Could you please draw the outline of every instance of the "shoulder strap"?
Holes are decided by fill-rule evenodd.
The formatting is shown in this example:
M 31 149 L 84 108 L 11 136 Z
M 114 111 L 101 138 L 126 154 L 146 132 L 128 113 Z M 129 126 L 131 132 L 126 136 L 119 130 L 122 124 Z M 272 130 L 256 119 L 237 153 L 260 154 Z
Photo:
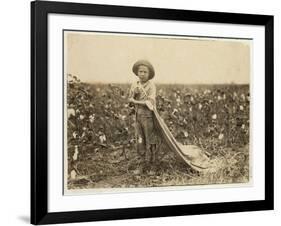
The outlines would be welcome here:
M 146 102 L 146 106 L 151 110 L 154 111 L 156 108 L 149 102 L 147 104 Z M 141 88 L 144 93 L 147 98 L 148 96 L 143 86 L 141 86 L 143 85 L 138 82 L 139 87 Z
M 146 97 L 148 96 L 144 88 L 140 82 L 138 81 L 137 83 L 140 88 L 141 88 L 144 93 Z

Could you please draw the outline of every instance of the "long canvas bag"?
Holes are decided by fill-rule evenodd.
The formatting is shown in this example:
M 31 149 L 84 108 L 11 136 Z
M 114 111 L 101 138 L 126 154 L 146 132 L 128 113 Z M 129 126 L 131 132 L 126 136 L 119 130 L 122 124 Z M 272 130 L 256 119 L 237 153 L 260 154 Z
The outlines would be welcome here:
M 192 168 L 197 171 L 202 171 L 208 169 L 210 163 L 210 159 L 209 158 L 206 154 L 204 150 L 195 145 L 183 145 L 178 142 L 177 141 L 172 134 L 167 126 L 164 121 L 159 114 L 156 108 L 156 106 L 152 106 L 150 102 L 147 102 L 147 107 L 151 109 L 153 111 L 157 128 L 165 142 L 171 151 L 175 152 L 180 158 Z M 139 86 L 142 90 L 144 93 L 147 98 L 148 96 L 145 90 L 141 84 L 139 84 Z

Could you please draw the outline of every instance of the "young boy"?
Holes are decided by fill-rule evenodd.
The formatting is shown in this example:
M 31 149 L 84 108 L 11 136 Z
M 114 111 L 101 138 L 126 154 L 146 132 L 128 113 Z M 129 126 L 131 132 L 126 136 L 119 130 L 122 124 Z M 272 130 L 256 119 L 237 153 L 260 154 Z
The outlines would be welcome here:
M 137 150 L 140 155 L 144 157 L 145 164 L 145 168 L 148 169 L 151 165 L 155 163 L 156 158 L 155 154 L 156 148 L 156 132 L 153 119 L 153 109 L 156 105 L 156 88 L 154 84 L 150 80 L 155 76 L 155 72 L 153 66 L 148 61 L 144 60 L 138 60 L 133 66 L 132 71 L 140 80 L 132 84 L 130 89 L 129 96 L 129 102 L 135 104 L 136 110 L 137 141 Z

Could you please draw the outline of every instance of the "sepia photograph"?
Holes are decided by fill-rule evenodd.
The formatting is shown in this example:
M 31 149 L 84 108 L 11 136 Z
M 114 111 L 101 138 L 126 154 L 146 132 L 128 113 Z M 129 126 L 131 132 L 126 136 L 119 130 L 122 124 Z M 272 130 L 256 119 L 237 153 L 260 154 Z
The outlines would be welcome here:
M 31 224 L 63 223 L 180 216 L 270 210 L 274 209 L 274 44 L 273 34 L 274 16 L 241 12 L 229 13 L 223 10 L 219 12 L 192 10 L 188 8 L 158 8 L 118 5 L 34 1 L 31 5 L 31 84 L 30 124 L 31 168 L 30 200 Z
M 157 34 L 117 33 L 110 32 L 63 30 L 64 126 L 64 194 L 79 194 L 84 192 L 117 191 L 138 191 L 142 189 L 172 189 L 185 187 L 204 188 L 204 186 L 245 186 L 251 183 L 252 168 L 251 135 L 251 103 L 252 39 L 188 36 Z

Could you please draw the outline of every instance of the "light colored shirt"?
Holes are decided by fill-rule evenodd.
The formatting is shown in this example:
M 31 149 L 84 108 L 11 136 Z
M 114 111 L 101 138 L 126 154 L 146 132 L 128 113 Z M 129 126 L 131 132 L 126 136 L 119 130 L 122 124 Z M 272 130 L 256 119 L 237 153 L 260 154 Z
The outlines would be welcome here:
M 138 81 L 132 84 L 129 93 L 129 98 L 133 98 L 136 100 L 143 101 L 148 100 L 151 102 L 154 107 L 156 103 L 156 87 L 154 83 L 150 80 L 149 79 L 146 83 L 142 84 Z M 151 115 L 151 111 L 144 105 L 137 105 L 137 111 L 135 111 L 139 114 L 145 114 L 150 113 Z M 141 87 L 142 85 L 143 89 Z M 144 88 L 145 92 L 143 90 Z

